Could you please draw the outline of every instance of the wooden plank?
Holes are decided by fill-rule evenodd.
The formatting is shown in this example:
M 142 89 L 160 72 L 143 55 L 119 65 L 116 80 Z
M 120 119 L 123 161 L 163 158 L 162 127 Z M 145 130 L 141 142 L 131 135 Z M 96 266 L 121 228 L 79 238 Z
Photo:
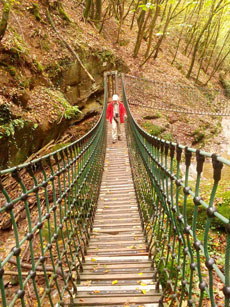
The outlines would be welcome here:
M 90 297 L 94 296 L 95 297 L 113 297 L 120 296 L 118 297 L 127 296 L 133 296 L 131 297 L 138 296 L 136 297 L 141 296 L 143 297 L 143 293 L 142 290 L 145 290 L 147 294 L 147 295 L 158 296 L 159 296 L 159 292 L 158 294 L 155 290 L 146 290 L 146 288 L 141 287 L 131 286 L 134 288 L 136 287 L 136 289 L 130 290 L 113 290 L 108 291 L 102 290 L 97 289 L 97 287 L 92 287 L 93 289 L 95 288 L 95 290 L 91 290 L 90 286 L 88 290 L 89 291 L 83 291 L 78 288 L 79 292 L 78 294 L 78 298 Z
M 139 213 L 138 211 L 132 212 L 125 212 L 121 213 L 117 212 L 118 213 L 110 214 L 110 215 L 107 213 L 106 212 L 102 213 L 102 211 L 98 212 L 97 212 L 95 216 L 95 219 L 97 219 L 101 218 L 103 221 L 106 217 L 106 219 L 110 218 L 111 219 L 118 219 L 123 218 L 121 219 L 131 218 L 135 218 L 139 219 L 140 215 L 139 217 Z
M 111 222 L 112 223 L 108 224 L 108 220 L 103 221 L 99 220 L 95 221 L 94 224 L 94 228 L 102 228 L 111 226 L 111 225 L 115 227 L 122 226 L 122 227 L 131 226 L 139 226 L 140 222 L 139 220 L 139 224 L 137 219 L 124 220 L 121 220 L 117 219 L 119 220 L 110 220 Z
M 81 274 L 81 280 L 102 280 L 134 280 L 147 279 L 151 279 L 153 278 L 153 274 L 151 271 L 150 273 L 142 272 L 142 274 L 138 273 L 134 273 L 110 274 L 111 273 L 105 274 L 85 274 L 84 272 L 82 273 Z
M 101 189 L 100 189 L 101 191 L 105 190 L 107 191 L 113 189 L 121 188 L 123 189 L 125 187 L 133 188 L 134 191 L 134 186 L 132 181 L 130 180 L 129 182 L 125 181 L 124 181 L 122 185 L 120 182 L 116 183 L 116 184 L 111 182 L 111 184 L 107 184 L 109 183 L 103 184 L 101 185 Z
M 102 215 L 108 215 L 119 214 L 123 214 L 121 213 L 127 214 L 127 212 L 130 212 L 132 214 L 139 214 L 138 208 L 137 207 L 133 207 L 129 210 L 128 210 L 124 208 L 114 208 L 116 209 L 110 208 L 100 209 L 100 207 L 98 213 L 94 216 L 96 217 Z
M 114 304 L 128 304 L 137 303 L 141 305 L 141 304 L 148 303 L 158 303 L 160 298 L 160 296 L 154 296 L 152 295 L 148 296 L 144 295 L 140 297 L 127 296 L 121 297 L 99 297 L 101 298 L 96 297 L 84 298 L 85 299 L 78 298 L 74 299 L 74 303 L 78 305 L 78 306 L 82 306 L 86 305 L 95 306 L 96 304 L 99 306 L 104 306 Z
M 95 242 L 90 242 L 89 247 L 90 248 L 105 248 L 109 247 L 113 248 L 115 246 L 119 247 L 124 246 L 128 246 L 132 245 L 136 246 L 140 248 L 146 247 L 145 242 L 144 240 L 134 241 L 136 240 L 128 241 L 122 241 L 118 240 L 120 241 L 104 242 L 97 243 Z
M 151 279 L 142 279 L 138 280 L 134 279 L 136 280 L 119 280 L 119 286 L 123 286 L 127 285 L 134 286 L 138 287 L 139 283 L 143 282 L 145 284 L 150 284 L 152 282 L 153 285 L 155 281 L 154 281 Z M 82 281 L 83 284 L 84 282 L 87 286 L 89 284 L 93 286 L 112 286 L 112 281 L 110 280 L 92 280 L 88 281 Z
M 97 256 L 99 257 L 95 257 L 95 262 L 109 262 L 111 263 L 114 262 L 112 261 L 117 262 L 117 261 L 125 263 L 126 262 L 130 263 L 137 262 L 137 263 L 147 261 L 145 260 L 149 260 L 148 256 L 122 256 L 118 257 L 116 256 L 112 257 L 112 256 L 107 257 L 101 256 Z M 90 256 L 86 256 L 85 259 L 89 261 L 92 261 L 92 257 Z
M 90 253 L 89 251 L 88 255 L 90 256 L 90 255 L 95 257 L 100 256 L 130 256 L 128 255 L 132 256 L 134 255 L 139 256 L 143 256 L 148 255 L 148 253 L 144 251 L 140 251 L 136 250 L 138 251 L 127 251 L 107 252 L 109 251 L 103 252 L 99 252 L 101 251 Z
M 118 221 L 114 221 L 112 222 L 111 220 L 111 223 L 107 224 L 107 222 L 104 224 L 100 222 L 94 223 L 94 228 L 92 229 L 97 229 L 110 228 L 112 227 L 115 228 L 119 227 L 126 228 L 126 227 L 139 228 L 137 229 L 141 228 L 140 223 L 129 221 L 120 221 L 120 223 L 119 224 L 119 219 Z
M 130 238 L 131 238 L 130 241 L 133 240 L 135 241 L 141 239 L 139 238 L 143 239 L 144 237 L 142 232 L 136 233 L 138 232 L 130 233 L 122 233 L 117 235 L 113 234 L 111 234 L 95 232 L 94 234 L 91 234 L 91 237 L 90 242 L 100 242 L 98 241 L 105 242 L 118 241 L 119 239 Z
M 92 263 L 84 263 L 83 266 L 84 269 L 89 269 L 93 266 L 94 267 L 110 269 L 122 269 L 126 268 L 131 269 L 139 268 L 137 269 L 146 268 L 150 268 L 151 266 L 151 261 L 149 260 L 150 261 L 140 262 L 139 261 L 138 265 L 135 263 L 121 263 L 123 262 L 117 263 L 112 263 L 114 264 L 106 263 L 108 264 L 100 263 L 95 265 L 95 264 L 91 262 Z
M 116 246 L 115 248 L 110 246 L 101 248 L 95 247 L 88 246 L 90 247 L 86 250 L 90 253 L 96 252 L 94 253 L 103 252 L 107 252 L 111 253 L 114 252 L 131 251 L 142 251 L 146 252 L 146 246 L 142 247 L 134 246 L 136 245 L 132 244 L 127 246 L 122 247 L 120 246 Z
M 116 221 L 130 221 L 128 220 L 135 221 L 139 221 L 140 223 L 140 218 L 138 212 L 134 213 L 136 214 L 129 215 L 131 216 L 125 215 L 125 216 L 121 214 L 115 214 L 115 216 L 111 215 L 112 214 L 95 215 L 94 223 L 101 221 L 106 222 L 108 222 L 109 219 L 111 222 Z
M 109 273 L 113 274 L 114 273 L 118 274 L 123 273 L 143 273 L 143 272 L 147 273 L 151 273 L 153 274 L 154 272 L 152 268 L 151 269 L 148 263 L 147 266 L 148 267 L 139 267 L 139 265 L 134 267 L 129 268 L 124 266 L 121 269 L 121 266 L 118 266 L 114 268 L 109 268 L 105 265 L 106 266 L 97 266 L 97 265 L 86 268 L 83 264 L 84 271 L 84 274 L 105 274 Z
M 122 232 L 130 232 L 130 233 L 134 231 L 141 234 L 142 233 L 141 231 L 141 227 L 138 227 L 138 230 L 136 226 L 131 227 L 131 228 L 127 226 L 127 227 L 120 228 L 116 228 L 110 227 L 102 229 L 103 228 L 98 229 L 94 229 L 93 232 L 94 233 L 102 233 L 114 235 L 118 234 Z
M 99 205 L 97 209 L 98 209 L 98 214 L 110 214 L 110 215 L 114 213 L 118 213 L 122 214 L 123 213 L 127 214 L 129 211 L 132 214 L 139 214 L 138 207 L 131 204 L 129 206 L 125 206 L 125 203 L 122 207 L 120 204 L 111 206 L 110 207 L 109 203 L 101 205 Z M 96 214 L 95 216 L 97 216 Z

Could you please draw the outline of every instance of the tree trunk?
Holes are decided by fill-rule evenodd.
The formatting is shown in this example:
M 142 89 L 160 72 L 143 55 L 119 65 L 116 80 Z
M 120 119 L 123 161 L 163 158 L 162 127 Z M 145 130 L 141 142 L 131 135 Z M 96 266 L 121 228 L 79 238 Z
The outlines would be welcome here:
M 96 0 L 96 13 L 95 15 L 96 23 L 99 23 L 101 19 L 102 9 L 102 4 L 101 0 Z
M 195 61 L 197 52 L 198 50 L 200 41 L 205 31 L 211 22 L 214 16 L 215 16 L 215 12 L 217 11 L 219 7 L 222 2 L 222 0 L 220 0 L 218 4 L 214 10 L 215 0 L 212 5 L 212 6 L 208 20 L 205 24 L 198 37 L 195 44 L 192 57 L 191 63 L 187 74 L 186 77 L 189 79 L 191 75 Z
M 210 28 L 209 26 L 207 36 L 205 40 L 204 46 L 200 57 L 199 59 L 200 63 L 198 71 L 196 78 L 195 84 L 196 83 L 197 83 L 199 79 L 200 72 L 202 67 L 203 61 L 206 53 L 207 47 L 208 49 L 209 39 L 211 30 L 211 26 Z M 215 27 L 214 28 L 215 30 Z
M 0 41 L 2 40 L 4 36 L 7 29 L 7 28 L 9 17 L 10 10 L 11 6 L 10 2 L 6 1 L 4 5 L 2 17 L 0 25 Z
M 216 35 L 212 50 L 210 55 L 209 58 L 207 65 L 204 71 L 205 71 L 206 74 L 207 72 L 209 67 L 211 63 L 211 62 L 215 49 L 216 48 L 219 35 L 220 31 L 220 23 L 219 21 L 218 28 L 218 32 L 217 30 Z
M 132 19 L 131 26 L 130 25 L 130 30 L 132 30 L 135 18 L 137 10 L 138 10 L 138 5 L 139 7 L 140 0 L 138 0 L 136 5 Z
M 87 19 L 89 15 L 91 4 L 92 0 L 86 0 L 86 4 L 85 9 L 83 15 L 85 19 Z
M 155 48 L 153 49 L 155 49 L 155 53 L 153 57 L 155 59 L 157 58 L 161 44 L 165 36 L 170 22 L 172 9 L 172 5 L 170 5 L 169 10 L 165 24 L 163 31 L 163 33 L 161 37 L 159 39 Z
M 160 6 L 157 4 L 159 4 L 159 0 L 157 0 L 156 8 L 155 13 L 152 20 L 150 27 L 149 33 L 149 37 L 148 44 L 145 55 L 145 58 L 147 58 L 149 54 L 152 42 L 153 36 L 153 31 L 155 27 L 157 19 L 160 13 Z
M 228 51 L 216 66 L 213 70 L 209 78 L 206 82 L 205 85 L 209 84 L 208 83 L 212 78 L 216 72 L 218 70 L 225 60 L 230 53 L 230 50 L 228 50 Z
M 183 36 L 184 28 L 185 27 L 182 27 L 179 37 L 178 42 L 177 44 L 175 53 L 172 61 L 171 64 L 173 64 L 177 56 L 177 55 L 181 41 Z M 187 9 L 183 20 L 183 23 L 184 25 L 187 19 L 188 11 Z
M 91 0 L 90 15 L 90 19 L 96 21 L 94 20 L 95 18 L 95 7 L 94 0 Z
M 141 42 L 143 35 L 144 31 L 143 31 L 145 16 L 146 12 L 144 11 L 142 11 L 139 16 L 137 20 L 138 24 L 138 28 L 139 28 L 138 32 L 135 46 L 134 51 L 134 58 L 136 58 L 138 54 L 140 48 Z
M 189 33 L 187 30 L 187 35 L 188 35 L 191 37 L 188 39 L 188 42 L 185 49 L 184 53 L 186 56 L 189 47 L 192 41 L 193 41 L 194 35 L 198 27 L 197 26 L 200 14 L 201 8 L 202 8 L 202 4 L 201 2 L 199 6 L 195 6 L 193 11 L 192 12 L 192 13 L 188 22 L 190 23 L 190 21 L 191 21 L 194 14 L 195 12 L 196 14 L 196 9 L 198 9 L 197 13 L 197 17 L 194 26 L 193 24 L 193 28 L 191 34 L 189 35 Z

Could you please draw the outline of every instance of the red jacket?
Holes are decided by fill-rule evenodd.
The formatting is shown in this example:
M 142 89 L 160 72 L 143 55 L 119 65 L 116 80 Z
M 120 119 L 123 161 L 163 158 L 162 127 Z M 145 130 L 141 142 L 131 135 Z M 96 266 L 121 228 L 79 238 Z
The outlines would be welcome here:
M 113 101 L 109 103 L 107 110 L 107 116 L 106 118 L 110 120 L 110 123 L 112 123 L 113 116 L 113 112 L 114 110 L 113 105 L 114 101 Z M 120 123 L 124 123 L 124 115 L 126 115 L 126 111 L 124 105 L 119 101 L 118 100 L 119 106 L 120 122 Z

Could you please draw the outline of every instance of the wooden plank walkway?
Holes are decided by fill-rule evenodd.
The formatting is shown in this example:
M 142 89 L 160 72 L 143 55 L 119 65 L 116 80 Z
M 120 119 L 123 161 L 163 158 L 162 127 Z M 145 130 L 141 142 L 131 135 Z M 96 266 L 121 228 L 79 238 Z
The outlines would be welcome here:
M 93 231 L 91 237 L 83 273 L 81 275 L 81 282 L 78 288 L 78 293 L 73 306 L 137 306 L 155 307 L 159 305 L 160 293 L 155 290 L 156 284 L 153 279 L 153 270 L 149 259 L 143 234 L 134 189 L 129 161 L 128 152 L 124 130 L 122 126 L 122 140 L 112 145 L 111 132 L 111 126 L 109 123 L 108 128 L 108 139 L 103 177 Z

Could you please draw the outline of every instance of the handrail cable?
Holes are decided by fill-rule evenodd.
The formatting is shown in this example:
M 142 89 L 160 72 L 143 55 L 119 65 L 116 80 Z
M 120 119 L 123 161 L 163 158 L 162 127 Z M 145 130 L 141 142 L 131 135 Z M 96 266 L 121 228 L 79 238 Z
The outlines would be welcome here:
M 184 96 L 188 95 L 190 99 L 195 100 L 196 103 L 200 104 L 203 109 L 205 105 L 200 101 L 199 101 L 202 97 L 202 92 L 197 88 L 185 85 L 179 84 L 174 85 L 174 84 L 138 77 L 129 74 L 125 74 L 126 80 L 135 80 L 137 83 L 137 91 L 142 90 L 143 92 L 141 98 L 135 97 L 135 99 L 130 97 L 129 100 L 129 105 L 137 106 L 151 110 L 163 110 L 169 112 L 188 114 L 201 115 L 213 116 L 222 117 L 230 117 L 230 100 L 226 98 L 221 97 L 221 100 L 216 102 L 210 102 L 211 106 L 215 108 L 221 108 L 222 112 L 214 112 L 199 110 L 194 107 L 188 107 L 179 105 L 177 101 L 170 104 L 170 97 L 167 96 L 171 90 L 173 95 L 176 98 L 181 92 Z M 210 94 L 207 90 L 207 92 L 203 98 L 204 102 L 208 100 L 209 98 L 205 96 L 210 96 Z M 145 88 L 145 84 L 150 84 L 151 86 L 149 90 Z M 143 99 L 145 89 L 147 92 L 146 99 Z M 132 92 L 135 87 L 135 83 L 131 83 L 132 87 Z M 199 92 L 200 96 L 195 98 L 193 96 L 197 96 Z M 215 96 L 218 98 L 216 94 Z M 210 104 L 209 107 L 210 110 Z
M 230 162 L 216 155 L 193 149 L 149 135 L 140 127 L 132 116 L 126 94 L 125 83 L 123 74 L 122 81 L 123 100 L 128 113 L 128 122 L 127 126 L 128 144 L 131 165 L 136 193 L 141 211 L 144 232 L 148 243 L 149 257 L 153 260 L 153 265 L 157 270 L 157 279 L 164 290 L 164 295 L 168 297 L 168 302 L 170 306 L 180 305 L 187 300 L 188 306 L 203 306 L 205 302 L 205 292 L 212 307 L 217 306 L 215 291 L 216 286 L 213 282 L 214 277 L 218 280 L 219 288 L 223 289 L 222 298 L 225 307 L 229 306 L 230 298 L 229 268 L 230 260 L 230 218 L 219 213 L 216 207 L 217 199 L 216 191 L 221 184 L 221 177 L 223 167 L 225 172 L 229 172 Z M 224 258 L 225 262 L 223 266 L 219 261 L 218 255 L 210 252 L 212 227 L 213 220 L 219 220 L 225 229 L 225 237 L 224 244 L 226 245 Z M 204 164 L 206 158 L 211 158 L 213 167 L 213 184 L 210 188 L 210 198 L 201 198 L 204 181 L 202 175 Z M 200 210 L 206 213 L 206 222 L 204 226 L 204 231 L 198 227 Z M 189 176 L 194 158 L 196 162 L 196 179 L 192 182 Z M 185 165 L 185 172 L 183 180 L 181 172 L 181 165 Z M 187 207 L 192 207 L 193 213 L 189 216 Z M 200 233 L 204 234 L 201 240 Z
M 34 305 L 30 301 L 32 292 L 38 306 L 48 303 L 53 306 L 57 303 L 62 306 L 73 299 L 76 292 L 89 240 L 96 208 L 104 162 L 106 138 L 106 130 L 107 82 L 107 74 L 105 74 L 104 105 L 100 118 L 94 127 L 84 136 L 71 144 L 28 163 L 22 164 L 0 172 L 0 224 L 3 229 L 13 229 L 15 240 L 10 239 L 10 251 L 6 245 L 6 251 L 0 256 L 0 273 L 1 307 L 12 306 L 19 303 L 23 306 Z M 18 277 L 18 284 L 16 293 L 7 289 L 9 269 L 13 265 L 12 269 Z M 26 215 L 26 219 L 19 220 L 22 213 Z M 30 252 L 25 263 L 25 251 Z M 12 185 L 15 190 L 10 190 Z

